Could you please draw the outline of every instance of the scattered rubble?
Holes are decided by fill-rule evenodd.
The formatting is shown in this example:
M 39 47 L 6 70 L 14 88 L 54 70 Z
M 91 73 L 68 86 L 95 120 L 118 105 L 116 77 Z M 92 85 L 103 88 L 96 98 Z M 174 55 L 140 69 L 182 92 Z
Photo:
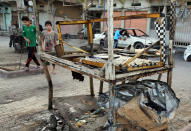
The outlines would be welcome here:
M 88 122 L 85 120 L 79 120 L 75 125 L 76 127 L 80 127 L 86 123 Z
M 115 98 L 114 105 L 117 110 L 117 118 L 119 123 L 123 125 L 123 124 L 127 125 L 123 129 L 136 130 L 162 130 L 168 128 L 168 122 L 173 119 L 174 115 L 179 104 L 179 100 L 176 96 L 172 89 L 168 87 L 166 83 L 160 81 L 148 80 L 143 80 L 143 81 L 118 85 L 115 90 Z M 100 131 L 107 131 L 111 124 L 111 121 L 108 121 L 108 117 L 109 97 L 108 93 L 104 93 L 99 95 L 98 101 L 96 102 L 94 97 L 88 96 L 76 96 L 65 98 L 57 98 L 55 107 L 58 110 L 54 110 L 52 116 L 51 114 L 47 126 L 43 127 L 41 131 L 66 131 L 70 130 L 75 131 L 93 131 L 91 130 Z M 77 103 L 72 103 L 75 101 Z

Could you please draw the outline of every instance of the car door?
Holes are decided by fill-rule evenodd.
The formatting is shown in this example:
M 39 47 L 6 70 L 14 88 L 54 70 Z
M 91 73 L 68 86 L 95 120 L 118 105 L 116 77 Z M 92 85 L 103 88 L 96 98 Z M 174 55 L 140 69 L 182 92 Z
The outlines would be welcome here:
M 127 34 L 123 35 L 121 39 L 118 40 L 118 47 L 125 47 L 123 48 L 127 47 L 132 44 L 133 40 L 132 42 L 132 37 L 129 33 L 127 29 L 126 32 L 127 30 Z

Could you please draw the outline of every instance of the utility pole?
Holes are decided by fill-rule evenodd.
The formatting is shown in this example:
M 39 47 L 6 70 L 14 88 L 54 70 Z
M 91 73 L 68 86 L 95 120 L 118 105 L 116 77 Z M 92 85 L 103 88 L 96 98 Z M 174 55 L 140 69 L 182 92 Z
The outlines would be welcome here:
M 52 3 L 53 5 L 53 0 L 48 0 L 48 6 L 47 10 L 48 14 L 48 19 L 51 20 L 51 21 L 53 25 L 53 11 L 52 7 L 53 9 Z
M 125 20 L 122 20 L 121 23 L 121 28 L 125 28 Z M 120 12 L 122 12 L 122 16 L 125 16 L 126 9 L 123 7 L 122 11 Z

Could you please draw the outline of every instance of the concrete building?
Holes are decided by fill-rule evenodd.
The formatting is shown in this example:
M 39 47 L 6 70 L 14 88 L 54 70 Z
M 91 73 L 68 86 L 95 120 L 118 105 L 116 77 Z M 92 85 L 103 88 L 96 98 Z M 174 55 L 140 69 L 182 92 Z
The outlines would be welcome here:
M 107 17 L 107 0 L 37 0 L 37 4 L 39 11 L 40 24 L 44 27 L 44 23 L 46 20 L 50 20 L 54 23 L 60 20 L 70 20 L 89 19 L 102 18 Z M 28 6 L 28 0 L 0 0 L 0 31 L 5 32 L 13 19 L 21 28 L 21 24 L 22 26 L 21 17 L 25 15 L 29 16 L 35 23 L 34 15 L 32 7 Z M 113 16 L 128 15 L 143 13 L 153 13 L 157 12 L 159 13 L 163 11 L 164 5 L 168 0 L 114 0 L 114 12 Z M 176 43 L 187 43 L 187 44 L 191 43 L 190 29 L 191 27 L 191 0 L 177 0 L 176 13 L 177 19 L 175 39 Z M 114 28 L 136 28 L 140 29 L 144 31 L 151 36 L 156 37 L 156 34 L 154 28 L 154 23 L 155 19 L 139 19 L 137 20 L 132 20 L 114 21 Z M 77 35 L 80 30 L 86 26 L 80 25 L 68 25 L 66 26 L 62 26 L 62 33 L 64 34 L 68 33 L 72 35 Z M 93 23 L 93 33 L 98 33 L 102 32 L 107 29 L 107 22 L 103 22 L 99 23 Z M 167 34 L 166 36 L 168 39 L 169 22 L 168 17 L 169 19 L 168 11 L 169 13 L 169 7 L 167 3 L 167 24 L 166 28 L 167 30 Z M 168 40 L 167 38 L 167 44 Z
M 114 12 L 113 16 L 127 15 L 143 13 L 160 13 L 163 11 L 165 3 L 166 3 L 167 7 L 167 13 L 166 18 L 167 16 L 166 25 L 166 42 L 168 45 L 169 27 L 169 7 L 168 0 L 114 0 Z M 176 25 L 175 42 L 176 45 L 183 45 L 183 46 L 187 45 L 191 43 L 191 36 L 190 32 L 191 28 L 191 0 L 177 0 L 176 3 L 176 11 L 177 21 Z M 144 31 L 149 35 L 153 37 L 157 37 L 154 27 L 154 21 L 157 19 L 140 19 L 136 20 L 115 21 L 114 22 L 114 28 L 136 28 L 140 29 Z M 102 17 L 107 17 L 107 10 L 106 12 L 107 6 L 107 2 L 103 0 L 94 0 L 92 3 L 92 8 L 91 5 L 88 9 L 88 11 L 89 15 L 93 18 Z M 97 23 L 94 28 L 98 28 L 93 32 L 101 32 L 105 30 L 107 30 L 107 23 L 101 22 L 103 23 Z
M 39 12 L 39 23 L 45 28 L 44 24 L 46 20 L 51 20 L 54 26 L 57 20 L 77 20 L 82 19 L 82 4 L 78 4 L 80 3 L 73 1 L 75 0 L 64 0 L 66 1 L 60 0 L 37 0 L 37 5 Z M 35 19 L 33 10 L 32 6 L 28 5 L 28 0 L 0 0 L 0 35 L 7 34 L 8 28 L 11 25 L 11 21 L 13 21 L 19 25 L 19 27 L 22 27 L 22 24 L 21 20 L 22 16 L 28 16 L 35 24 Z M 82 25 L 74 25 L 76 26 L 71 26 L 61 27 L 64 28 L 63 33 L 62 31 L 63 34 L 68 33 L 76 35 L 78 34 L 76 33 L 82 29 Z
M 12 7 L 13 4 L 16 8 L 16 3 L 17 2 L 11 1 L 0 0 L 0 30 L 4 30 L 4 31 L 8 30 L 8 28 L 11 24 L 12 17 L 14 20 L 15 18 L 15 8 Z M 17 18 L 15 22 L 18 20 Z

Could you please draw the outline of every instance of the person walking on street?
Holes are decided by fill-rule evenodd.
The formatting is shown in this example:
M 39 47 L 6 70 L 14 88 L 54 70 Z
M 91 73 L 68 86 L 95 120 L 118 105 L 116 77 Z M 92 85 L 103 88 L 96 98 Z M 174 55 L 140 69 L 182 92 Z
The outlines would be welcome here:
M 46 21 L 45 24 L 46 30 L 43 31 L 41 35 L 41 39 L 43 50 L 46 52 L 51 52 L 53 51 L 53 47 L 56 45 L 58 38 L 58 37 L 57 33 L 53 31 L 52 27 L 52 23 L 50 21 Z M 54 75 L 55 73 L 55 64 L 52 64 L 53 67 L 52 72 Z M 49 72 L 50 70 L 50 66 L 49 68 L 50 63 L 48 62 L 46 62 L 46 64 L 48 68 Z
M 14 35 L 16 30 L 16 26 L 15 26 L 13 21 L 12 21 L 10 26 L 9 27 L 9 32 L 10 38 L 9 47 L 15 46 L 14 45 Z
M 116 29 L 114 37 L 114 48 L 117 48 L 118 44 L 118 39 L 122 37 L 121 33 L 120 35 L 120 30 L 118 29 Z
M 24 24 L 23 30 L 22 34 L 26 42 L 26 44 L 28 51 L 28 57 L 25 67 L 25 71 L 29 71 L 29 68 L 31 60 L 33 60 L 36 64 L 38 69 L 39 67 L 40 69 L 40 64 L 37 59 L 35 55 L 36 47 L 36 27 L 35 25 L 31 25 L 30 22 L 29 18 L 27 16 L 23 16 L 22 19 L 22 20 Z

